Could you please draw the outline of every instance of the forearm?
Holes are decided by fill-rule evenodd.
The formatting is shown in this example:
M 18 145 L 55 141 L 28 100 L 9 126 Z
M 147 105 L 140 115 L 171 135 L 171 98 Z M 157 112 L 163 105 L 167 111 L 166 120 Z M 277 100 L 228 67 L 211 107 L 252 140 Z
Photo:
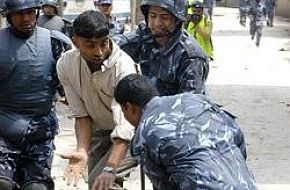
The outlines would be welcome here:
M 92 122 L 90 117 L 88 115 L 87 117 L 83 117 L 77 118 L 75 120 L 75 126 L 77 142 L 77 150 L 81 151 L 85 151 L 87 153 L 89 149 L 90 144 L 92 135 Z
M 200 27 L 196 28 L 196 32 L 201 36 L 204 38 L 208 38 L 208 40 L 211 36 L 212 28 L 211 26 L 208 26 L 203 29 L 199 28 Z
M 116 170 L 120 164 L 120 163 L 124 157 L 127 151 L 129 146 L 129 142 L 119 138 L 115 138 L 113 141 L 112 150 L 109 158 L 107 164 L 108 165 L 112 167 Z

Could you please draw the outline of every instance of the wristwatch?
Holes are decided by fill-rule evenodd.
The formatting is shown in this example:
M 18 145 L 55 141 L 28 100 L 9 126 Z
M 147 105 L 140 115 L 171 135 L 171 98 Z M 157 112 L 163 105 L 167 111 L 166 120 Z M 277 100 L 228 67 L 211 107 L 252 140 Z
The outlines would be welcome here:
M 114 168 L 110 166 L 105 166 L 102 171 L 108 173 L 110 173 L 116 175 L 116 172 Z

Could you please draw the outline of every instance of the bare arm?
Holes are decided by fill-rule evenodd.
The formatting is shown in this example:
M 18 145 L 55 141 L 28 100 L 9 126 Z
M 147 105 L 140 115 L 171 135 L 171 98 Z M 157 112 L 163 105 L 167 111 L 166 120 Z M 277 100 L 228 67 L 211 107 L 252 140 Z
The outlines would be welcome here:
M 84 117 L 81 117 L 75 118 L 75 126 L 77 142 L 77 150 L 79 151 L 83 151 L 87 153 L 88 153 L 89 148 L 92 135 L 92 122 L 90 117 L 88 116 Z
M 128 149 L 129 144 L 128 141 L 126 141 L 122 139 L 118 138 L 114 138 L 113 142 L 112 151 L 108 160 L 107 165 L 111 166 L 112 167 L 116 170 L 118 166 L 119 166 L 121 161 L 124 157 Z

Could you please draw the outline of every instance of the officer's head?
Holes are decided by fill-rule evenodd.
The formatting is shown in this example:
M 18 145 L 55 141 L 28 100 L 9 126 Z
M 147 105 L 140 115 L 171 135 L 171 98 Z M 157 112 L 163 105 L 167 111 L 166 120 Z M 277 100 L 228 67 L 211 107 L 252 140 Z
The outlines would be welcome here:
M 10 23 L 14 33 L 20 37 L 27 38 L 33 33 L 35 27 L 38 14 L 38 10 L 40 6 L 39 1 L 37 0 L 6 0 L 7 18 L 8 22 Z
M 154 87 L 146 76 L 137 74 L 130 74 L 123 78 L 118 84 L 114 93 L 115 98 L 118 103 L 120 104 L 125 117 L 132 125 L 137 127 L 142 114 L 142 111 L 146 104 L 154 97 L 159 95 L 158 91 L 157 91 L 156 87 Z
M 181 28 L 182 24 L 186 19 L 186 0 L 142 0 L 141 3 L 140 7 L 143 14 L 145 18 L 146 23 L 150 29 L 152 33 L 156 38 L 157 42 L 162 43 L 167 42 L 173 32 L 177 29 Z
M 103 63 L 103 61 L 107 59 L 111 53 L 111 42 L 109 38 L 109 24 L 106 18 L 101 12 L 97 11 L 89 10 L 91 11 L 86 11 L 81 14 L 74 20 L 73 25 L 73 42 L 76 47 L 80 50 L 81 55 L 88 63 L 93 64 L 99 65 Z
M 108 17 L 112 15 L 111 14 L 113 8 L 112 3 L 113 3 L 112 0 L 99 0 L 98 5 L 99 5 L 99 9 L 102 13 Z
M 188 13 L 190 16 L 189 15 L 190 21 L 195 22 L 199 22 L 201 19 L 203 15 L 204 6 L 203 2 L 202 2 L 198 0 L 196 1 L 194 1 L 189 4 L 189 13 Z
M 44 15 L 49 16 L 47 17 L 51 17 L 57 14 L 58 12 L 58 1 L 56 0 L 45 0 L 42 4 L 42 8 Z

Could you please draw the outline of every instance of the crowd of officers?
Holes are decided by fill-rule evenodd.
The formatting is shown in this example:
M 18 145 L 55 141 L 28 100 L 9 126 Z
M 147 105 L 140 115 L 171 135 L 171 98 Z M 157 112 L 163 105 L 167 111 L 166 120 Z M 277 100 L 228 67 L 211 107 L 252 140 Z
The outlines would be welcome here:
M 137 29 L 125 34 L 122 26 L 111 19 L 112 0 L 100 0 L 95 4 L 99 9 L 82 12 L 73 22 L 71 38 L 68 38 L 64 20 L 58 16 L 58 5 L 56 0 L 0 0 L 1 7 L 7 19 L 7 27 L 0 30 L 0 190 L 55 190 L 51 172 L 53 153 L 55 149 L 54 140 L 58 132 L 58 122 L 54 105 L 58 93 L 62 98 L 62 102 L 68 106 L 70 118 L 74 119 L 77 146 L 75 150 L 61 155 L 62 159 L 69 159 L 68 164 L 64 171 L 64 177 L 69 185 L 77 186 L 79 180 L 87 176 L 89 190 L 114 189 L 122 189 L 124 177 L 128 175 L 133 168 L 140 164 L 151 181 L 155 190 L 186 189 L 203 189 L 222 190 L 227 189 L 256 190 L 254 177 L 246 163 L 246 145 L 243 133 L 236 122 L 234 116 L 206 96 L 205 83 L 209 73 L 209 61 L 213 59 L 213 48 L 211 39 L 212 25 L 212 10 L 204 12 L 206 7 L 201 1 L 141 0 L 140 8 L 145 20 L 138 25 Z M 39 15 L 42 8 L 43 15 Z
M 261 38 L 262 36 L 262 31 L 264 20 L 266 20 L 267 26 L 272 27 L 275 25 L 273 24 L 275 13 L 275 9 L 277 5 L 276 0 L 240 0 L 239 11 L 240 23 L 242 26 L 246 26 L 246 20 L 248 16 L 250 20 L 249 29 L 252 41 L 256 38 L 255 43 L 257 47 L 259 47 Z

